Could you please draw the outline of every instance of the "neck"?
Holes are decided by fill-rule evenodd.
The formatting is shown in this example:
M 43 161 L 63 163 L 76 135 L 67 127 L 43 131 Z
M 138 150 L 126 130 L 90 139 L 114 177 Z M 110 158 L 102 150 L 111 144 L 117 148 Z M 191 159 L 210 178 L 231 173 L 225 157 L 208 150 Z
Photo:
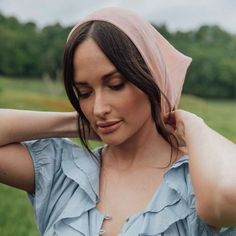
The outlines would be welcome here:
M 146 167 L 165 167 L 169 164 L 171 156 L 171 147 L 160 135 L 156 130 L 154 122 L 153 124 L 144 127 L 137 133 L 123 143 L 118 145 L 112 146 L 113 145 L 108 146 L 104 149 L 103 158 L 103 166 L 111 168 L 118 170 L 128 170 Z M 176 154 L 174 151 L 172 160 L 176 158 Z

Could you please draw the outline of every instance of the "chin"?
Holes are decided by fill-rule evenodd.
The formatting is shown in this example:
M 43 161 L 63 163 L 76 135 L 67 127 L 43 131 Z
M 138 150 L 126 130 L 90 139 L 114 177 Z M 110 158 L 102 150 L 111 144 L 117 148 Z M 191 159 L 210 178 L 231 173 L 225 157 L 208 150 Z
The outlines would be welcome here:
M 125 142 L 126 139 L 124 137 L 122 138 L 117 135 L 111 136 L 110 137 L 106 136 L 106 137 L 102 135 L 100 135 L 100 139 L 106 144 L 112 146 L 116 146 L 120 145 Z

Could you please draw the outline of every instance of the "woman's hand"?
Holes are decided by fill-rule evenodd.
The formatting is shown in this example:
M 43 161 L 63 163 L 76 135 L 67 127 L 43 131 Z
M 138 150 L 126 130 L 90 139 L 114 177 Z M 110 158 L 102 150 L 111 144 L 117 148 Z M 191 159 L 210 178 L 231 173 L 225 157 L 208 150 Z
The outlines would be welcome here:
M 178 141 L 179 145 L 179 150 L 186 154 L 188 154 L 187 138 L 186 133 L 186 124 L 191 124 L 192 128 L 194 128 L 194 125 L 200 121 L 201 122 L 203 122 L 202 118 L 201 118 L 194 114 L 180 109 L 164 115 L 164 121 L 168 130 L 173 134 L 174 134 Z

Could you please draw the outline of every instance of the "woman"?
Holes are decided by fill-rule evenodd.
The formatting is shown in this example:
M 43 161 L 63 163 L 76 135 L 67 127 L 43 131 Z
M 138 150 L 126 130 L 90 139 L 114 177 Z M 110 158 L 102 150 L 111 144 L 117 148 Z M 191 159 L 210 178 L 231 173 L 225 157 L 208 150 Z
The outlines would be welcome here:
M 236 235 L 236 200 L 235 179 L 236 149 L 235 145 L 209 128 L 202 119 L 191 113 L 181 110 L 175 110 L 178 104 L 186 71 L 191 60 L 176 50 L 147 22 L 131 12 L 120 8 L 105 8 L 92 14 L 76 25 L 70 34 L 66 46 L 64 60 L 64 76 L 65 86 L 69 99 L 78 113 L 79 121 L 77 125 L 77 113 L 55 113 L 25 111 L 1 110 L 0 171 L 1 182 L 27 191 L 34 207 L 36 222 L 41 235 L 123 235 L 127 236 L 144 235 L 186 235 L 190 236 L 209 235 Z M 87 143 L 87 139 L 96 135 L 107 145 L 91 151 Z M 65 139 L 50 137 L 76 137 L 77 129 L 85 150 Z

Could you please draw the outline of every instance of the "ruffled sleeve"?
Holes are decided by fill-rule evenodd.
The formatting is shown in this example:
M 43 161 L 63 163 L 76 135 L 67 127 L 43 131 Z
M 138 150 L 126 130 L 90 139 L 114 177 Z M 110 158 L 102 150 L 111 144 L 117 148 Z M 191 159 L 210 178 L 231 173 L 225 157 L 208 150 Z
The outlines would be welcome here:
M 45 230 L 50 223 L 54 219 L 59 215 L 65 204 L 63 201 L 63 197 L 59 197 L 59 195 L 63 196 L 63 194 L 60 190 L 66 180 L 65 174 L 63 175 L 61 166 L 62 156 L 66 153 L 70 153 L 71 147 L 73 144 L 69 141 L 65 139 L 44 139 L 24 142 L 31 156 L 33 163 L 35 175 L 35 193 L 27 193 L 34 209 L 36 223 L 39 230 L 42 235 Z M 55 208 L 55 204 L 60 204 L 61 209 Z M 67 152 L 64 152 L 66 148 Z

